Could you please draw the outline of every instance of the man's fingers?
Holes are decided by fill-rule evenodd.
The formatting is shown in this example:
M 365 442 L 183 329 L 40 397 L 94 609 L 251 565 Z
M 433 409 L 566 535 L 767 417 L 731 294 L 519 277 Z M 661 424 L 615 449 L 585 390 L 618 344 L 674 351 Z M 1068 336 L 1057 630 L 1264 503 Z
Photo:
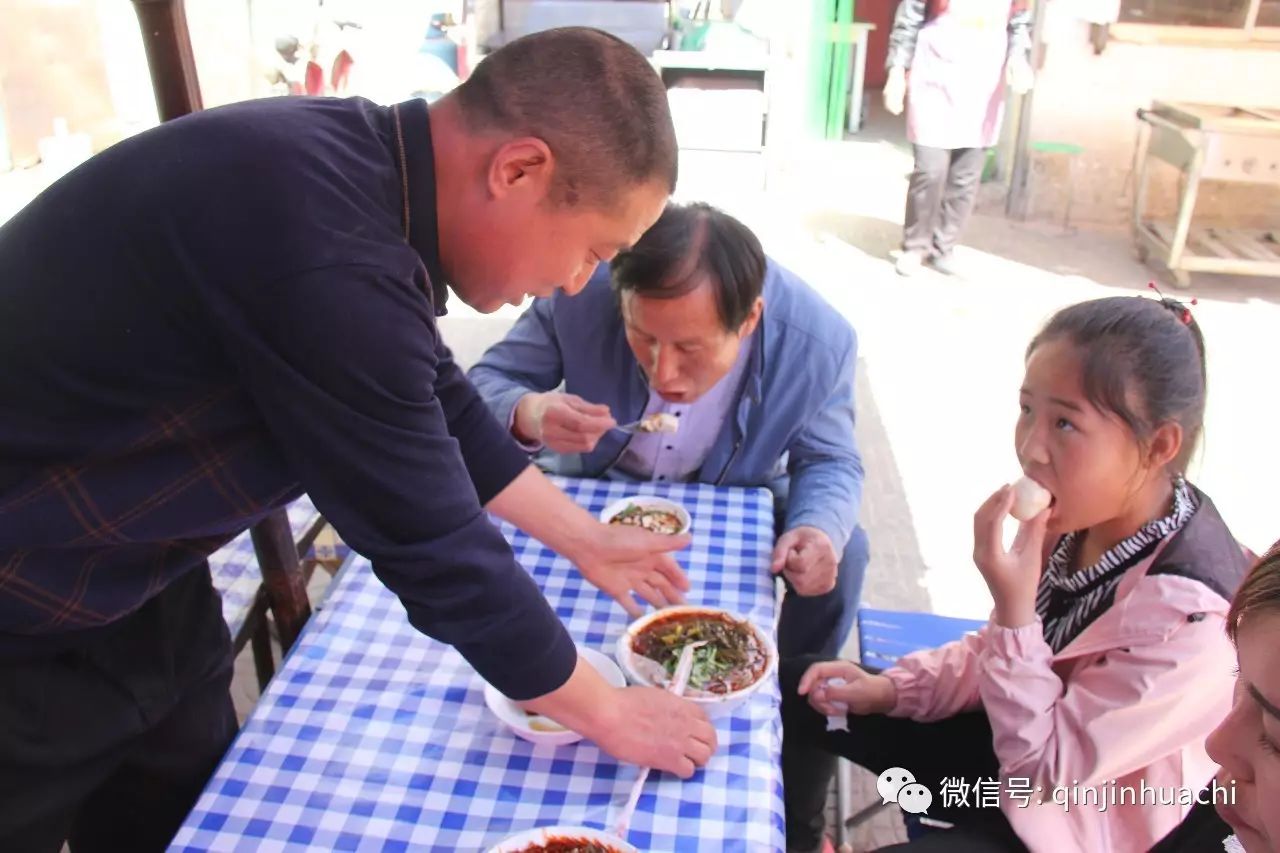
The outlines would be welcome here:
M 797 534 L 793 531 L 788 531 L 779 537 L 775 545 L 771 567 L 771 573 L 778 574 L 787 568 L 791 552 L 798 538 Z
M 647 581 L 663 598 L 666 604 L 672 605 L 684 603 L 683 595 L 672 579 L 661 571 L 651 571 Z M 687 579 L 685 583 L 687 589 Z
M 617 423 L 610 417 L 588 416 L 571 410 L 561 409 L 546 418 L 545 423 L 550 424 L 570 435 L 596 437 L 614 427 Z
M 665 554 L 687 548 L 692 543 L 692 536 L 687 533 L 676 535 L 668 535 L 645 530 L 634 531 L 646 538 L 645 543 L 649 551 L 656 554 Z
M 712 755 L 712 751 L 707 744 L 697 740 L 691 740 L 689 746 L 687 753 L 688 757 L 698 766 L 705 766 Z
M 610 430 L 617 425 L 613 418 L 606 416 L 602 417 L 596 416 L 583 416 L 569 422 L 569 428 L 583 435 L 591 437 L 597 437 Z
M 635 599 L 629 590 L 624 590 L 617 593 L 610 591 L 607 593 L 617 602 L 618 602 L 631 618 L 635 619 L 644 615 L 645 609 Z
M 787 573 L 797 593 L 805 597 L 823 595 L 829 593 L 835 588 L 835 579 L 834 574 L 824 574 L 812 568 L 810 570 L 800 573 Z
M 690 589 L 690 583 L 686 574 L 675 559 L 668 554 L 662 554 L 657 557 L 654 566 L 654 571 L 661 577 L 661 582 L 671 587 L 676 596 L 682 599 L 681 593 Z
M 687 548 L 692 542 L 691 534 L 668 535 L 633 527 L 615 525 L 612 541 L 615 551 L 643 552 L 654 555 L 664 555 Z
M 681 778 L 686 780 L 691 778 L 697 769 L 693 762 L 686 756 L 682 756 L 671 766 L 671 772 Z
M 636 564 L 626 569 L 626 574 L 633 579 L 632 586 L 637 593 L 647 601 L 657 607 L 662 607 L 685 603 L 680 589 L 688 589 L 688 580 L 673 561 L 668 558 L 651 564 Z
M 580 433 L 565 430 L 561 424 L 545 423 L 543 429 L 543 443 L 557 452 L 568 452 L 572 453 L 589 451 L 595 445 Z
M 569 407 L 584 415 L 612 420 L 611 411 L 607 405 L 591 403 L 576 395 L 566 394 L 565 401 Z
M 697 720 L 694 725 L 693 735 L 694 739 L 705 745 L 708 750 L 713 754 L 718 747 L 718 736 L 715 728 L 706 718 L 704 714 L 700 714 L 700 719 Z
M 660 609 L 666 605 L 665 602 L 647 581 L 639 581 L 632 585 L 634 594 L 638 596 L 649 604 Z
M 803 574 L 808 570 L 815 561 L 817 555 L 816 550 L 806 543 L 800 543 L 797 547 L 793 548 L 787 556 L 786 567 L 788 573 Z
M 789 555 L 789 548 L 783 549 L 780 544 L 775 551 L 770 568 L 772 574 L 780 574 L 787 566 Z
M 667 594 L 675 592 L 661 586 L 653 581 L 651 577 L 634 583 L 634 591 L 643 599 L 653 606 L 660 609 L 677 603 L 674 594 Z
M 602 432 L 617 425 L 612 417 L 608 406 L 600 404 L 592 404 L 575 395 L 565 395 L 562 406 L 554 410 L 553 417 L 562 422 L 571 430 L 579 432 Z

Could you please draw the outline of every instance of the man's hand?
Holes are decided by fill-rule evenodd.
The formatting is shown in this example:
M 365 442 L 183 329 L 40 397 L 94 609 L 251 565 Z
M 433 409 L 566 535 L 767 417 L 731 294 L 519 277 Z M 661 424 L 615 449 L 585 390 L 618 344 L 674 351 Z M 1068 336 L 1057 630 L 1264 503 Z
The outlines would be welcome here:
M 893 115 L 899 115 L 904 111 L 907 89 L 906 70 L 900 66 L 895 66 L 889 69 L 887 79 L 883 91 L 883 99 L 886 109 Z
M 601 749 L 620 761 L 670 772 L 684 779 L 690 778 L 698 768 L 705 765 L 717 748 L 716 731 L 701 709 L 665 690 L 653 687 L 630 687 L 616 691 L 615 722 L 604 727 L 599 735 L 592 738 Z
M 692 540 L 690 535 L 671 536 L 620 525 L 609 525 L 597 522 L 597 529 L 586 545 L 566 555 L 573 561 L 587 580 L 613 598 L 634 618 L 644 615 L 644 608 L 632 597 L 632 591 L 657 608 L 684 602 L 683 593 L 689 589 L 689 580 L 669 552 L 688 547 Z
M 575 395 L 560 392 L 528 393 L 518 401 L 513 422 L 513 431 L 516 438 L 528 444 L 539 443 L 558 453 L 585 453 L 593 451 L 602 436 L 617 425 L 607 406 L 590 403 Z
M 613 688 L 580 656 L 570 679 L 559 688 L 545 695 L 517 704 L 548 717 L 588 738 L 618 760 L 659 769 L 688 779 L 700 766 L 705 765 L 717 747 L 716 731 L 699 707 L 662 689 L 651 687 Z
M 797 594 L 804 596 L 816 596 L 828 593 L 835 589 L 839 560 L 829 536 L 817 527 L 799 526 L 785 532 L 778 540 L 773 555 L 771 570 L 774 574 L 783 573 Z
M 861 715 L 889 713 L 897 704 L 896 688 L 891 680 L 882 675 L 871 675 L 854 663 L 840 659 L 813 664 L 801 678 L 798 688 L 799 695 L 808 697 L 810 705 L 825 716 L 838 716 L 848 713 Z M 844 685 L 828 685 L 830 679 L 844 679 Z
M 534 466 L 530 465 L 485 506 L 490 511 L 528 533 L 575 564 L 587 580 L 618 601 L 632 617 L 643 615 L 643 608 L 631 596 L 632 591 L 658 607 L 683 601 L 681 593 L 689 588 L 688 580 L 670 552 L 689 547 L 690 535 L 668 536 L 632 527 L 604 524 L 573 501 Z
M 1047 507 L 1029 521 L 1021 523 L 1010 550 L 1005 551 L 1003 544 L 1003 523 L 1014 503 L 1013 487 L 1006 485 L 991 496 L 977 511 L 974 518 L 974 561 L 988 586 L 995 604 L 995 622 L 1005 628 L 1018 628 L 1032 623 L 1036 617 L 1036 596 L 1042 569 L 1042 558 L 1048 520 L 1053 511 Z

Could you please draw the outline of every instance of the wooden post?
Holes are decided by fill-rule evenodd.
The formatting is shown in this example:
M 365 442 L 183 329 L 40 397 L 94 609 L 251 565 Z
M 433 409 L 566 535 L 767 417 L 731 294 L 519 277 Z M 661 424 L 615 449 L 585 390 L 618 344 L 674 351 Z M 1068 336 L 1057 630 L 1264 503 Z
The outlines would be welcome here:
M 1009 190 L 1006 200 L 1006 216 L 1025 221 L 1030 213 L 1029 185 L 1031 178 L 1031 127 L 1034 115 L 1036 87 L 1021 97 Z M 1045 47 L 1043 39 L 1047 3 L 1039 0 L 1033 4 L 1032 45 L 1032 67 L 1037 76 L 1043 72 Z
M 138 15 L 160 120 L 167 121 L 202 109 L 198 80 L 184 9 L 184 0 L 133 0 Z M 286 512 L 280 509 L 253 527 L 251 533 L 269 604 L 276 623 L 283 652 L 289 651 L 310 614 L 306 584 Z M 260 676 L 265 661 L 269 660 L 269 648 L 263 648 L 262 638 L 255 637 L 254 648 Z
M 311 611 L 306 589 L 306 580 L 300 564 L 287 514 L 284 510 L 277 510 L 252 528 L 251 534 L 271 609 L 277 626 L 282 652 L 287 652 L 292 646 L 310 615 Z
M 202 109 L 198 79 L 184 11 L 184 0 L 132 0 L 138 16 L 160 119 L 166 121 Z

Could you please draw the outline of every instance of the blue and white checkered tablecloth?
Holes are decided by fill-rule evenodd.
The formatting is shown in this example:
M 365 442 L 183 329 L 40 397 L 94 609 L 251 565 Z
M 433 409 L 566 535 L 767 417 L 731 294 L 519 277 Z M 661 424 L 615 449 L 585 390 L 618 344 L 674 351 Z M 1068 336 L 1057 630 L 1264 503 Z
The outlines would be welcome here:
M 243 626 L 262 580 L 250 532 L 246 531 L 209 556 L 208 560 L 214 587 L 221 594 L 223 615 L 233 639 Z M 287 513 L 295 543 L 318 517 L 319 513 L 308 496 L 304 495 L 288 506 Z
M 563 824 L 611 827 L 639 770 L 621 765 L 586 741 L 563 747 L 535 746 L 517 738 L 485 708 L 482 681 L 457 652 L 412 630 L 397 599 L 376 581 L 366 560 L 356 556 L 338 577 L 326 602 L 308 626 L 174 840 L 175 851 L 396 850 L 479 851 L 529 827 Z M 779 692 L 774 682 L 717 725 L 721 748 L 706 768 L 687 783 L 667 774 L 653 773 L 639 801 L 629 840 L 646 851 L 771 851 L 784 849 Z M 672 497 L 692 513 L 694 542 L 680 557 L 693 585 L 689 601 L 730 608 L 772 631 L 777 611 L 774 587 L 767 567 L 773 540 L 773 505 L 767 492 L 695 485 L 645 486 L 645 492 Z M 608 652 L 629 620 L 619 606 L 583 580 L 570 563 L 506 524 L 501 525 L 521 564 L 530 570 L 577 642 Z M 557 480 L 568 493 L 594 513 L 637 488 L 623 483 Z

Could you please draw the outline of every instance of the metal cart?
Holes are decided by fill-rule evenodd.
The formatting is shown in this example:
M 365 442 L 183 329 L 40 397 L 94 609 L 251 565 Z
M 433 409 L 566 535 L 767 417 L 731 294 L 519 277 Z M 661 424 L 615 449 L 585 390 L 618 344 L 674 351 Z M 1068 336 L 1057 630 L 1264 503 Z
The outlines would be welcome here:
M 1188 288 L 1192 271 L 1280 277 L 1280 222 L 1263 230 L 1220 227 L 1196 227 L 1192 221 L 1198 190 L 1204 180 L 1280 186 L 1280 108 L 1253 108 L 1155 101 L 1150 110 L 1138 110 L 1138 117 L 1145 125 L 1135 156 L 1136 188 L 1132 221 L 1138 257 L 1145 263 L 1154 256 L 1169 272 L 1176 286 Z M 1146 210 L 1149 168 L 1153 156 L 1170 164 L 1182 171 L 1183 187 L 1176 220 L 1171 223 L 1149 219 Z

